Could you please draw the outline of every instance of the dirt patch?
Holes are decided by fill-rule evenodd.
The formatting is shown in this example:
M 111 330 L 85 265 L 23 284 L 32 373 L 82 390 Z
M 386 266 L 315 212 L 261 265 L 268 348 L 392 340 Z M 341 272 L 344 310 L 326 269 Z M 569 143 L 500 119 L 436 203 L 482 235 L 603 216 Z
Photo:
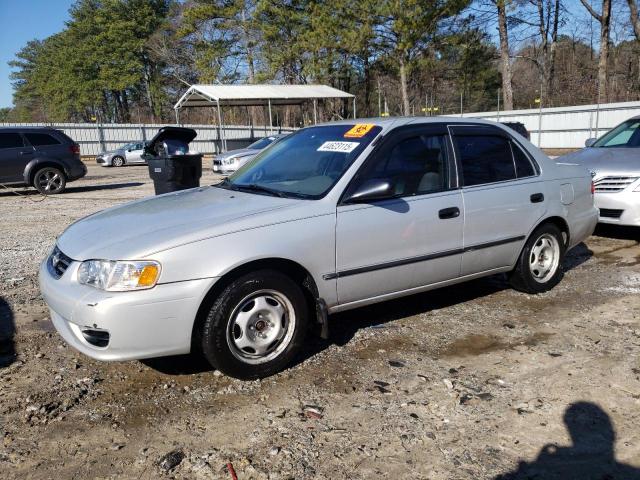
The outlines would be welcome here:
M 294 367 L 263 381 L 241 382 L 219 375 L 200 360 L 187 356 L 140 362 L 98 363 L 72 350 L 53 330 L 37 287 L 37 266 L 66 225 L 99 209 L 153 193 L 145 166 L 106 170 L 91 164 L 89 178 L 69 185 L 75 189 L 67 195 L 33 203 L 37 196 L 0 195 L 4 233 L 0 240 L 0 360 L 0 469 L 6 479 L 94 478 L 187 479 L 231 478 L 229 463 L 240 479 L 335 479 L 407 478 L 437 480 L 515 478 L 574 478 L 637 478 L 640 454 L 640 266 L 640 248 L 633 232 L 600 232 L 565 258 L 565 279 L 549 293 L 533 296 L 511 291 L 504 276 L 496 276 L 331 316 L 329 341 L 311 337 Z M 571 473 L 554 477 L 553 465 L 571 464 Z M 216 181 L 206 169 L 202 184 Z

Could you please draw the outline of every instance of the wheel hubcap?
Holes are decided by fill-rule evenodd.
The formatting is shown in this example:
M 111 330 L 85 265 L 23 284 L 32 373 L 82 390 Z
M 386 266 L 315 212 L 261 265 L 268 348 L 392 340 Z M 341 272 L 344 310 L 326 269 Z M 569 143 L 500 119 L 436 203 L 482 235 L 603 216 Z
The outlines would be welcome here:
M 543 283 L 549 280 L 556 272 L 559 264 L 560 252 L 560 247 L 558 241 L 553 235 L 547 234 L 543 234 L 535 242 L 530 254 L 530 270 L 534 279 L 538 282 Z
M 271 290 L 261 290 L 244 298 L 233 311 L 228 325 L 227 336 L 227 341 L 231 351 L 235 357 L 246 363 L 255 364 L 267 362 L 280 355 L 290 342 L 295 328 L 295 314 L 291 302 L 281 293 Z
M 60 175 L 56 172 L 52 171 L 45 171 L 39 175 L 37 182 L 40 187 L 46 192 L 54 192 L 60 189 L 62 183 L 62 179 Z

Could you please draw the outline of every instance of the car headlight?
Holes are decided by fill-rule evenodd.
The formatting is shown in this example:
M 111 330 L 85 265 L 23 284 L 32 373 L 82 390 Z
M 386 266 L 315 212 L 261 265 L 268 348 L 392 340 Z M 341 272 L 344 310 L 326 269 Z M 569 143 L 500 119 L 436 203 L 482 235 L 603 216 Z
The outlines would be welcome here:
M 161 267 L 159 263 L 154 261 L 120 261 L 98 260 L 83 261 L 79 268 L 77 277 L 80 284 L 89 285 L 107 291 L 126 291 L 148 289 L 155 286 L 160 275 Z
M 223 162 L 226 165 L 231 165 L 235 163 L 239 159 L 236 157 L 230 157 L 232 158 L 224 159 Z

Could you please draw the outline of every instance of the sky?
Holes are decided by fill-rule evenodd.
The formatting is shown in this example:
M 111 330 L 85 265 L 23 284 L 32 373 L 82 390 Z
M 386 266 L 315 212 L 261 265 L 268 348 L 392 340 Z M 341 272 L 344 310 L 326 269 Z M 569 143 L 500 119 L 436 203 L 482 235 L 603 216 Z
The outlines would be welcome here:
M 12 90 L 11 81 L 9 77 L 11 70 L 7 63 L 15 58 L 15 54 L 31 39 L 43 39 L 62 30 L 65 22 L 69 18 L 68 11 L 74 0 L 0 0 L 0 108 L 12 106 Z

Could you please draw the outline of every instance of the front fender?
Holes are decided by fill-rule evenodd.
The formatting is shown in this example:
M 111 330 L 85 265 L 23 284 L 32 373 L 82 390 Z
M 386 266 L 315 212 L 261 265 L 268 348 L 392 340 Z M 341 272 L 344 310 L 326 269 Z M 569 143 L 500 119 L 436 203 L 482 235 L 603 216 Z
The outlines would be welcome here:
M 161 283 L 178 282 L 203 278 L 213 278 L 220 277 L 240 266 L 259 260 L 270 259 L 281 259 L 293 261 L 305 268 L 311 275 L 316 283 L 321 297 L 330 305 L 335 301 L 336 293 L 335 280 L 324 280 L 322 275 L 335 270 L 335 214 L 326 214 L 307 218 L 239 231 L 182 245 L 148 256 L 162 264 Z

